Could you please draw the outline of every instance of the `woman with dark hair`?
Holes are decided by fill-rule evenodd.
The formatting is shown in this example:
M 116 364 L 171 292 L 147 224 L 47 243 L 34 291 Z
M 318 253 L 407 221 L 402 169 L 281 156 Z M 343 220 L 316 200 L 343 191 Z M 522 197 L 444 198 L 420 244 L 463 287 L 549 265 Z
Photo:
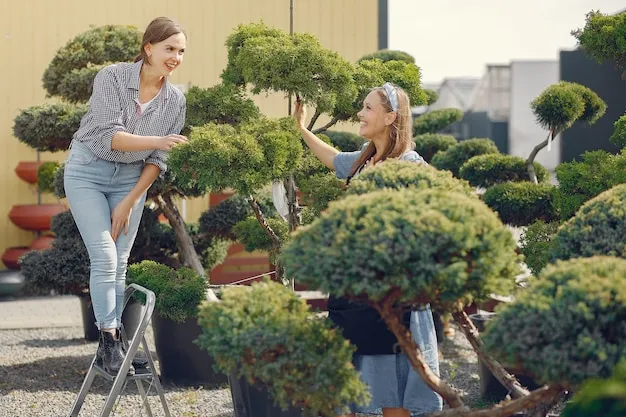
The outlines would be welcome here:
M 168 77 L 182 63 L 186 45 L 186 35 L 181 26 L 169 18 L 158 17 L 149 24 L 144 34 L 141 49 L 134 63 L 118 63 L 103 68 L 95 77 L 88 110 L 72 140 L 65 166 L 64 185 L 71 211 L 89 254 L 90 262 L 90 293 L 100 338 L 96 360 L 108 373 L 115 375 L 120 369 L 125 353 L 120 336 L 121 317 L 123 306 L 127 261 L 135 239 L 142 213 L 147 191 L 159 175 L 167 169 L 166 161 L 168 150 L 188 140 L 180 134 L 185 121 L 186 107 L 185 95 L 168 81 Z M 145 366 L 145 361 L 134 360 L 134 366 Z M 130 374 L 135 373 L 131 365 Z
M 353 361 L 362 379 L 370 388 L 371 402 L 365 407 L 351 407 L 352 413 L 378 414 L 382 411 L 383 417 L 400 417 L 419 416 L 441 410 L 442 398 L 431 390 L 411 366 L 405 354 L 398 351 L 397 340 L 389 330 L 377 311 L 365 304 L 351 302 L 341 297 L 330 295 L 328 303 L 329 318 L 357 348 Z M 370 141 L 358 152 L 340 152 L 320 139 L 306 128 L 305 111 L 301 103 L 296 103 L 294 116 L 306 144 L 321 162 L 349 184 L 351 178 L 363 170 L 392 158 L 420 163 L 425 163 L 423 159 L 414 149 L 409 98 L 403 89 L 388 83 L 371 91 L 364 100 L 362 108 L 357 115 L 360 121 L 359 134 Z M 439 374 L 438 351 L 432 315 L 429 306 L 423 306 L 404 314 L 404 321 L 432 371 Z

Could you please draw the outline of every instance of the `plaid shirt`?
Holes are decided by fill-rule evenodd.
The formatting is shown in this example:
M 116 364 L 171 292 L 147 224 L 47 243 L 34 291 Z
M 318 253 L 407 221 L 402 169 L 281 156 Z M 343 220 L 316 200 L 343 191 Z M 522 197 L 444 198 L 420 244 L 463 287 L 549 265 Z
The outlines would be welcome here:
M 142 114 L 139 103 L 139 77 L 142 61 L 134 63 L 119 63 L 108 66 L 99 71 L 94 80 L 92 96 L 89 101 L 89 110 L 81 121 L 80 127 L 74 135 L 73 140 L 80 141 L 92 150 L 97 157 L 107 161 L 127 163 L 142 161 L 156 165 L 164 172 L 167 168 L 167 151 L 152 150 L 133 152 L 118 151 L 111 148 L 112 139 L 116 132 L 121 131 L 143 136 L 163 136 L 180 133 L 184 125 L 186 113 L 186 99 L 183 93 L 166 80 L 157 96 Z

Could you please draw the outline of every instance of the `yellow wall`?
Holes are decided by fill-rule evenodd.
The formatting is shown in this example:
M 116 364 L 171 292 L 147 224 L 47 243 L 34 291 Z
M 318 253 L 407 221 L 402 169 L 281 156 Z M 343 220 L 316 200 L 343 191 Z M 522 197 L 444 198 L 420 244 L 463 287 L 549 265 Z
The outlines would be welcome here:
M 154 17 L 164 15 L 179 20 L 187 30 L 188 40 L 185 62 L 172 76 L 172 83 L 205 87 L 216 84 L 227 59 L 225 40 L 238 24 L 263 21 L 269 25 L 289 31 L 289 0 L 57 0 L 4 0 L 0 16 L 0 41 L 3 59 L 0 69 L 1 90 L 0 99 L 0 141 L 2 148 L 0 155 L 0 257 L 7 247 L 29 245 L 35 236 L 30 232 L 21 231 L 9 221 L 8 214 L 13 204 L 33 204 L 37 202 L 36 189 L 17 178 L 14 171 L 18 161 L 35 161 L 37 153 L 12 136 L 13 120 L 20 110 L 46 101 L 41 79 L 44 71 L 58 49 L 75 36 L 93 25 L 116 24 L 131 24 L 143 29 Z M 378 38 L 377 21 L 378 15 L 377 0 L 294 0 L 294 32 L 310 32 L 317 36 L 325 47 L 335 50 L 347 59 L 353 62 L 361 56 L 377 49 Z M 263 97 L 254 98 L 263 112 L 272 116 L 286 115 L 286 101 L 281 97 Z M 207 206 L 207 198 L 187 202 L 187 220 L 195 220 Z M 41 153 L 41 160 L 64 160 L 64 153 Z M 44 197 L 44 202 L 54 202 L 54 197 Z M 353 127 L 341 126 L 345 130 Z

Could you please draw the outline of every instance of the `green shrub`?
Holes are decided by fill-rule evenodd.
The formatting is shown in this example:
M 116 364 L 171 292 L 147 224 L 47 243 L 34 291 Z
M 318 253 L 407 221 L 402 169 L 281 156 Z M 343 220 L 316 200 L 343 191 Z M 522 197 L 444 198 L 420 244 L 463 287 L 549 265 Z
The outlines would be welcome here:
M 370 54 L 365 55 L 356 62 L 360 62 L 365 60 L 378 59 L 384 62 L 391 61 L 401 61 L 413 64 L 415 63 L 415 58 L 409 54 L 405 52 L 396 50 L 383 49 Z
M 569 219 L 580 207 L 583 203 L 614 186 L 626 182 L 626 149 L 621 154 L 615 155 L 601 150 L 582 153 L 581 161 L 575 161 L 559 164 L 556 168 L 556 176 L 559 183 L 559 187 L 556 197 L 556 203 L 564 220 Z
M 626 415 L 626 360 L 620 362 L 614 371 L 612 377 L 608 379 L 593 379 L 588 381 L 583 385 L 581 390 L 576 393 L 572 401 L 568 402 L 562 414 L 563 417 L 587 417 L 591 416 L 614 417 L 622 417 Z
M 345 181 L 337 179 L 334 172 L 327 172 L 304 177 L 296 181 L 299 189 L 302 194 L 302 203 L 311 211 L 311 215 L 317 216 L 328 207 L 329 202 L 333 201 L 339 198 L 345 193 L 344 188 Z
M 366 404 L 369 399 L 367 388 L 360 380 L 351 362 L 354 349 L 326 319 L 313 316 L 308 306 L 291 291 L 282 285 L 265 281 L 248 287 L 225 287 L 221 303 L 203 303 L 198 319 L 203 331 L 197 341 L 214 358 L 219 369 L 228 374 L 234 373 L 254 383 L 267 387 L 271 397 L 283 408 L 292 405 L 304 408 L 304 415 L 315 416 L 333 416 L 339 410 L 346 411 L 349 403 Z
M 236 237 L 245 247 L 246 251 L 252 251 L 259 250 L 268 251 L 272 257 L 277 249 L 265 230 L 254 216 L 251 216 L 246 219 L 237 223 L 233 228 L 233 232 Z M 281 219 L 273 218 L 266 218 L 267 223 L 283 243 L 288 239 L 288 223 Z M 275 260 L 271 259 L 272 263 Z
M 605 255 L 626 258 L 626 246 L 625 242 L 626 230 L 626 183 L 614 187 L 602 193 L 586 203 L 581 207 L 573 218 L 563 224 L 554 238 L 551 253 L 552 257 L 556 259 L 567 259 L 579 257 L 588 257 L 596 255 Z
M 524 256 L 525 262 L 531 271 L 533 275 L 537 276 L 550 261 L 550 245 L 552 240 L 556 234 L 559 226 L 559 222 L 546 223 L 540 220 L 538 220 L 528 226 L 526 230 L 522 232 L 520 240 L 520 251 Z
M 487 327 L 484 338 L 487 351 L 503 362 L 523 370 L 541 384 L 558 383 L 567 388 L 575 388 L 589 378 L 606 378 L 619 361 L 626 356 L 626 260 L 608 257 L 594 257 L 576 259 L 547 266 L 538 279 L 534 280 L 516 301 L 498 310 L 497 316 Z
M 429 89 L 424 89 L 424 91 L 427 96 L 427 102 L 424 104 L 429 105 L 430 105 L 434 103 L 438 100 L 439 96 L 437 92 L 433 90 Z
M 167 266 L 147 260 L 137 264 L 129 265 L 127 273 L 127 282 L 140 285 L 154 292 L 156 298 L 155 309 L 161 317 L 181 323 L 198 316 L 198 306 L 206 297 L 206 291 L 208 287 L 208 282 L 206 278 L 197 274 L 189 268 L 182 268 L 175 270 Z
M 612 15 L 607 15 L 597 11 L 591 11 L 586 16 L 586 23 L 584 28 L 572 31 L 572 35 L 578 40 L 583 50 L 598 62 L 611 61 L 615 62 L 619 68 L 626 70 L 626 45 L 624 42 L 624 35 L 626 32 L 626 13 L 623 12 Z
M 535 99 L 531 103 L 531 108 L 537 119 L 537 123 L 544 128 L 558 133 L 568 128 L 578 119 L 582 116 L 585 111 L 585 101 L 571 83 L 565 82 L 559 82 L 548 87 Z
M 212 87 L 203 89 L 195 86 L 191 87 L 186 94 L 187 104 L 186 125 L 188 130 L 190 126 L 202 126 L 210 122 L 218 124 L 227 124 L 235 126 L 244 123 L 248 122 L 260 116 L 259 109 L 251 99 L 247 97 L 242 89 L 232 84 L 219 84 Z
M 248 218 L 251 214 L 251 210 L 249 205 L 245 198 L 236 194 L 225 200 L 203 212 L 200 217 L 199 222 L 199 228 L 200 232 L 214 237 L 235 240 L 236 236 L 233 232 L 233 227 L 239 222 Z
M 100 27 L 96 27 L 80 34 L 71 40 L 64 46 L 58 50 L 55 56 L 45 71 L 43 77 L 43 85 L 49 96 L 61 95 L 60 88 L 66 77 L 71 76 L 72 70 L 86 67 L 90 64 L 97 65 L 106 63 L 127 62 L 132 61 L 139 52 L 141 47 L 142 34 L 136 27 L 128 26 L 105 25 Z
M 66 196 L 64 186 L 64 172 L 65 164 L 60 164 L 55 173 L 52 185 L 54 195 L 58 198 L 65 198 Z
M 359 195 L 383 189 L 391 189 L 400 190 L 406 188 L 418 189 L 422 190 L 434 188 L 439 190 L 452 191 L 458 192 L 469 196 L 473 194 L 473 189 L 468 185 L 466 181 L 454 178 L 449 171 L 444 171 L 438 170 L 428 165 L 408 161 L 390 160 L 373 167 L 365 170 L 351 181 L 347 191 L 347 195 Z
M 459 121 L 463 118 L 463 113 L 461 110 L 454 108 L 445 108 L 431 111 L 416 118 L 413 125 L 413 136 L 429 133 L 437 133 L 453 123 Z
M 579 120 L 585 122 L 589 125 L 593 124 L 606 113 L 606 104 L 594 91 L 587 87 L 577 83 L 569 82 L 569 84 L 582 99 L 585 105 L 583 113 L 578 119 Z
M 546 222 L 551 222 L 557 220 L 560 216 L 554 206 L 554 195 L 555 187 L 550 184 L 535 184 L 531 182 L 508 182 L 489 187 L 483 196 L 483 201 L 491 208 L 496 211 L 504 223 L 516 226 L 524 226 L 532 223 L 537 220 L 542 220 Z
M 498 154 L 485 154 L 472 157 L 461 166 L 459 173 L 460 178 L 467 179 L 472 186 L 489 187 L 499 183 L 510 182 L 529 181 L 529 178 L 525 160 L 520 157 L 510 155 Z M 538 182 L 542 183 L 549 182 L 550 178 L 548 170 L 537 162 L 533 163 Z
M 330 204 L 328 210 L 311 224 L 298 230 L 283 249 L 282 259 L 288 276 L 295 276 L 303 283 L 335 295 L 352 297 L 367 296 L 370 301 L 377 302 L 393 292 L 400 303 L 430 303 L 439 311 L 453 311 L 474 300 L 481 300 L 493 293 L 508 294 L 512 289 L 515 276 L 519 270 L 518 259 L 511 233 L 504 227 L 495 214 L 477 199 L 450 191 L 406 189 L 400 192 L 388 190 L 350 196 Z
M 486 154 L 498 154 L 499 150 L 495 144 L 491 139 L 485 139 L 475 138 L 462 141 L 444 151 L 436 153 L 430 163 L 437 168 L 451 171 L 454 176 L 458 177 L 461 166 L 470 159 L 475 156 Z
M 424 158 L 426 162 L 430 163 L 435 154 L 440 151 L 445 151 L 452 146 L 456 145 L 459 142 L 453 136 L 433 133 L 426 133 L 415 136 L 413 139 L 416 145 L 415 151 Z
M 56 172 L 59 167 L 59 163 L 52 161 L 47 161 L 42 164 L 38 169 L 37 176 L 37 185 L 40 192 L 45 193 L 54 193 L 55 189 L 54 181 Z
M 54 152 L 67 150 L 74 134 L 78 129 L 82 118 L 87 110 L 87 105 L 76 105 L 64 103 L 57 103 L 37 106 L 33 106 L 21 112 L 14 120 L 13 133 L 19 140 L 32 148 L 43 152 L 47 151 Z
M 81 68 L 75 68 L 68 74 L 63 77 L 57 88 L 57 93 L 68 101 L 74 103 L 87 102 L 92 94 L 93 86 L 93 82 L 98 72 L 102 69 L 111 64 L 112 63 L 107 63 L 96 65 L 90 64 Z
M 613 133 L 610 138 L 610 141 L 615 145 L 621 148 L 626 147 L 626 114 L 618 119 L 614 124 L 615 129 Z
M 331 144 L 339 150 L 344 152 L 348 152 L 357 151 L 361 149 L 363 145 L 366 141 L 366 139 L 356 134 L 350 132 L 336 131 L 325 131 L 324 133 L 329 139 Z

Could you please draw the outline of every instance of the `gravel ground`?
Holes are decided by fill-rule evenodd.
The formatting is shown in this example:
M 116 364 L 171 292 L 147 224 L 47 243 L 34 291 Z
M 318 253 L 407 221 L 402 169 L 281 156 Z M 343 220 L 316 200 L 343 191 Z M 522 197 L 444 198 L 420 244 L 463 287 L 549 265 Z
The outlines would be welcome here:
M 97 342 L 86 342 L 82 337 L 82 327 L 16 330 L 0 330 L 0 417 L 37 417 L 66 416 L 72 405 L 96 348 Z M 479 397 L 476 358 L 470 346 L 458 330 L 454 336 L 440 345 L 441 376 L 461 391 L 468 405 L 484 406 Z M 181 387 L 165 385 L 166 396 L 172 416 L 189 417 L 232 417 L 232 403 L 228 387 Z M 101 378 L 97 376 L 79 416 L 97 416 L 103 404 L 110 385 Z M 136 387 L 129 384 L 115 410 L 115 416 L 141 416 L 141 403 Z M 156 416 L 163 416 L 157 396 L 151 395 L 149 401 Z M 150 326 L 147 333 L 148 344 L 154 347 Z

